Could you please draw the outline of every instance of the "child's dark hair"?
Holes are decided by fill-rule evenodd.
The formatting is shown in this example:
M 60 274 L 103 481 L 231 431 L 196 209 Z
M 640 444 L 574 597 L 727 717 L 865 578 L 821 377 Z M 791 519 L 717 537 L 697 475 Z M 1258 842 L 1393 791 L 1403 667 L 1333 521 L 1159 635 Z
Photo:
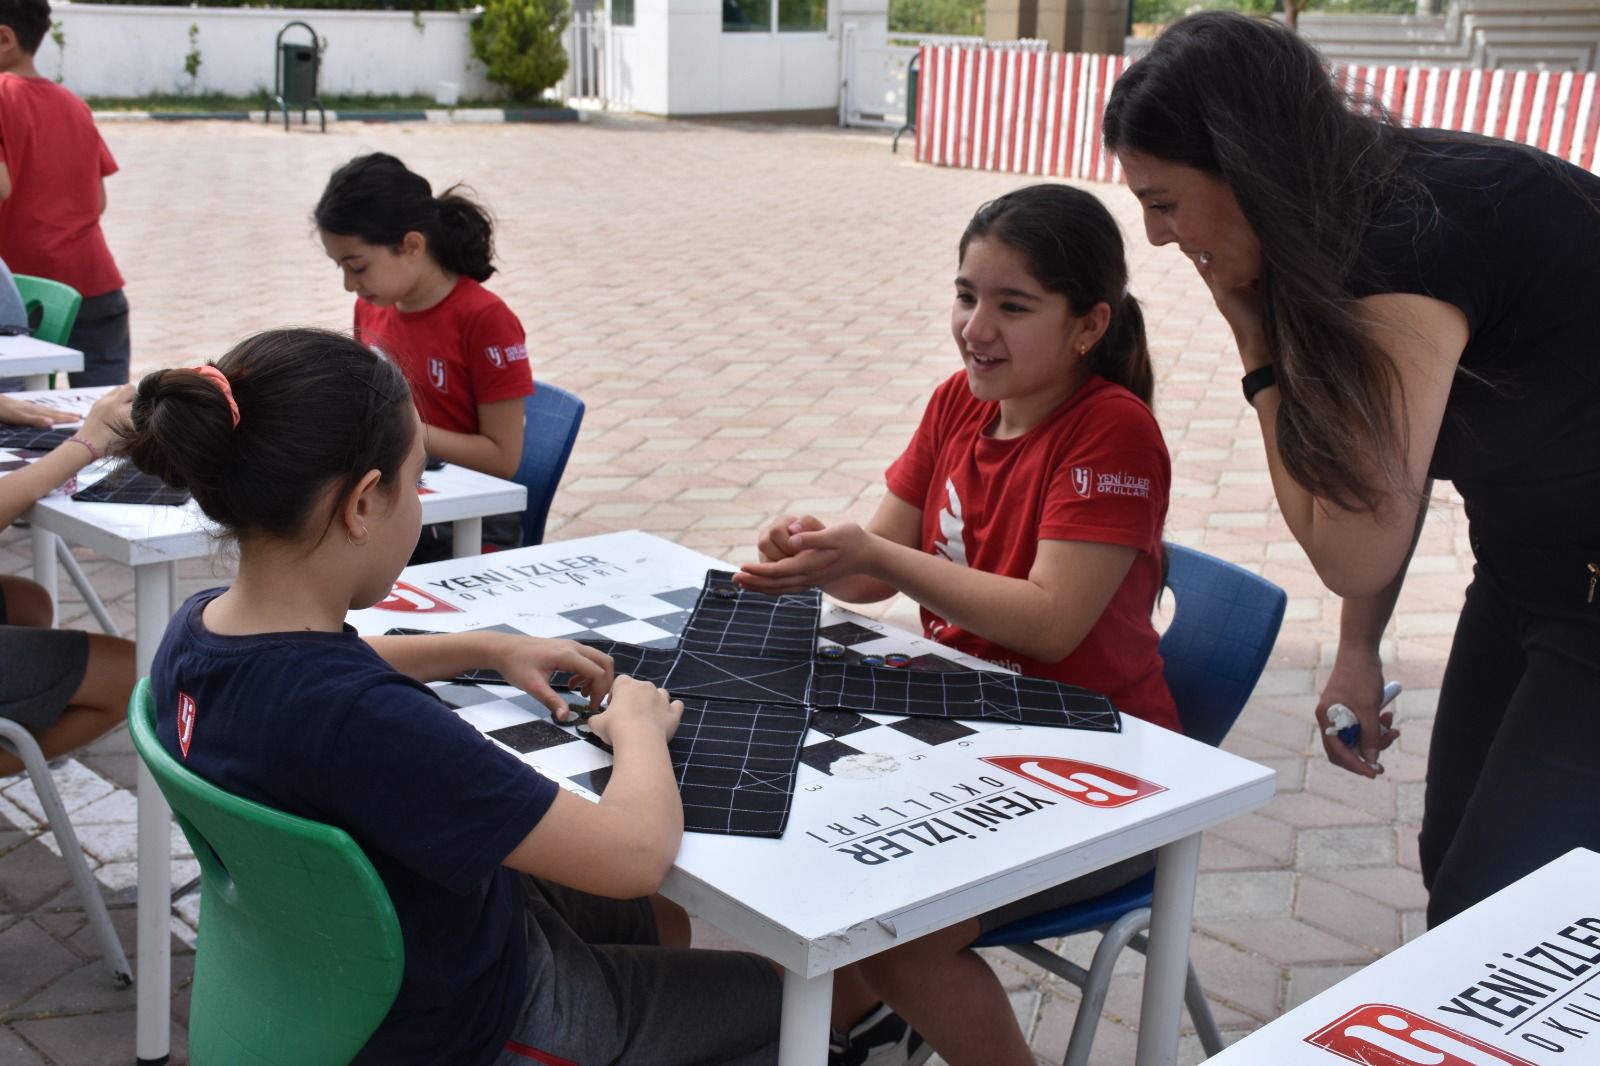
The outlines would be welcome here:
M 485 209 L 462 193 L 463 186 L 455 185 L 436 198 L 428 181 L 387 153 L 374 153 L 353 159 L 333 173 L 315 209 L 314 222 L 321 231 L 342 236 L 354 236 L 373 246 L 399 247 L 408 231 L 424 235 L 429 254 L 443 269 L 483 282 L 494 275 L 492 221 Z
M 244 540 L 259 535 L 292 541 L 304 535 L 326 490 L 332 485 L 342 497 L 370 470 L 380 470 L 383 485 L 392 488 L 413 444 L 415 423 L 409 387 L 397 368 L 346 335 L 317 329 L 282 329 L 260 333 L 241 342 L 213 364 L 227 377 L 239 415 L 236 426 L 225 393 L 212 381 L 191 369 L 164 369 L 145 376 L 139 384 L 124 442 L 128 455 L 140 469 L 191 492 L 204 512 L 233 536 Z
M 1105 206 L 1092 194 L 1066 185 L 1040 184 L 1017 189 L 979 207 L 960 239 L 959 253 L 963 258 L 970 241 L 978 237 L 997 240 L 1022 254 L 1033 277 L 1047 290 L 1065 296 L 1073 316 L 1084 316 L 1102 301 L 1110 307 L 1110 321 L 1105 333 L 1087 355 L 1089 370 L 1129 390 L 1148 405 L 1152 404 L 1154 379 L 1141 308 L 1135 298 L 1127 292 L 1128 274 L 1121 231 Z
M 51 10 L 47 0 L 0 0 L 0 25 L 10 26 L 16 36 L 20 50 L 31 57 L 36 53 L 50 25 Z

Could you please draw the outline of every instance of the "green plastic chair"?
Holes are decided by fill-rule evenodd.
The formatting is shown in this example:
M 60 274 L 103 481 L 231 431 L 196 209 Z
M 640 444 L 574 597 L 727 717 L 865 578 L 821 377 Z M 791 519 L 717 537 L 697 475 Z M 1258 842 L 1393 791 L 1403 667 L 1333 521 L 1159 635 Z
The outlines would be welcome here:
M 29 323 L 33 325 L 33 336 L 40 340 L 60 345 L 66 345 L 82 303 L 82 297 L 74 288 L 63 283 L 39 277 L 18 274 L 13 277 L 26 309 Z M 40 317 L 35 323 L 36 308 Z
M 187 770 L 158 740 L 148 677 L 138 683 L 128 709 L 132 740 L 172 809 L 201 866 L 201 916 L 190 1011 L 189 1047 L 195 1066 L 343 1066 L 355 1056 L 388 1013 L 400 986 L 404 956 L 399 924 L 385 886 L 360 848 L 344 830 L 282 812 L 228 793 Z

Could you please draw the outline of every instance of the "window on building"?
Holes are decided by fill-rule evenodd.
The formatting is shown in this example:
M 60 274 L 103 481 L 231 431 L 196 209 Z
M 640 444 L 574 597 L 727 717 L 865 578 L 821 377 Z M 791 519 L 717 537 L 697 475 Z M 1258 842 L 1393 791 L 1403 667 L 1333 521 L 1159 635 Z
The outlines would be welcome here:
M 611 25 L 616 26 L 632 27 L 635 23 L 635 0 L 610 0 L 611 12 Z
M 723 32 L 771 32 L 775 23 L 779 32 L 826 32 L 828 0 L 722 0 Z

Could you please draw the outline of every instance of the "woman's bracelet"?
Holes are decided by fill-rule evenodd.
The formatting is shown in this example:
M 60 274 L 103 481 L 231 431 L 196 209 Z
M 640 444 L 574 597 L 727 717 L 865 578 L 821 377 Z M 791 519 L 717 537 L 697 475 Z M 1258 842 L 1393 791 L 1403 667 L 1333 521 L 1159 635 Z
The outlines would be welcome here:
M 93 461 L 97 461 L 103 458 L 103 452 L 96 444 L 86 437 L 80 434 L 75 434 L 67 439 L 67 443 L 77 443 L 82 445 L 90 452 Z

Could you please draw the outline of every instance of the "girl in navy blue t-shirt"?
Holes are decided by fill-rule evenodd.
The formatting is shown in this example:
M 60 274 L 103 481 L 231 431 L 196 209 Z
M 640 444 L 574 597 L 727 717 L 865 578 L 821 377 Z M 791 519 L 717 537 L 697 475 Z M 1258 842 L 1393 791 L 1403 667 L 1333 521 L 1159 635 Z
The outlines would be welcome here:
M 536 1062 L 774 1062 L 781 987 L 774 967 L 752 954 L 687 950 L 688 919 L 675 905 L 648 897 L 670 870 L 682 834 L 682 809 L 666 747 L 682 707 L 651 684 L 614 675 L 609 657 L 569 641 L 474 632 L 362 640 L 343 618 L 386 597 L 416 543 L 421 518 L 416 486 L 425 462 L 420 422 L 401 371 L 346 336 L 314 330 L 281 330 L 248 338 L 212 366 L 152 373 L 140 383 L 126 444 L 138 466 L 192 492 L 206 514 L 238 542 L 237 581 L 192 597 L 172 621 L 152 668 L 158 735 L 187 768 L 236 794 L 347 830 L 371 860 L 393 900 L 404 940 L 405 969 L 397 1000 L 356 1061 L 379 1063 L 523 1064 Z M 566 706 L 547 684 L 555 669 L 579 674 L 594 703 L 609 695 L 609 706 L 591 724 L 615 749 L 614 774 L 600 803 L 590 803 L 561 789 L 466 724 L 421 682 L 490 666 L 565 718 Z

